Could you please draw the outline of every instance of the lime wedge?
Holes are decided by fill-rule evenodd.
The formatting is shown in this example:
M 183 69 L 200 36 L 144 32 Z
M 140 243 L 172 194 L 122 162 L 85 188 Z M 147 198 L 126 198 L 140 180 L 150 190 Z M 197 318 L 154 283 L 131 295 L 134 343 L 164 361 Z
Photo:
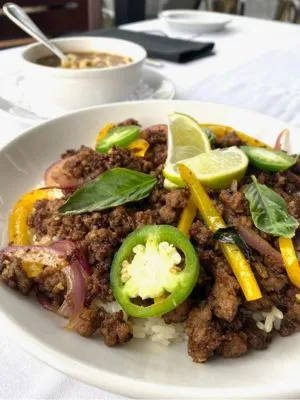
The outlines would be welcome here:
M 164 188 L 168 190 L 172 190 L 177 188 L 181 186 L 179 186 L 177 185 L 172 182 L 166 178 L 164 180 L 163 186 L 164 184 Z
M 225 149 L 218 149 L 205 153 L 200 154 L 196 156 L 182 161 L 178 163 L 186 166 L 192 170 L 201 183 L 210 188 L 215 189 L 221 189 L 229 187 L 234 179 L 240 180 L 244 175 L 248 165 L 248 158 L 242 150 L 235 146 Z
M 185 186 L 184 182 L 181 178 L 176 163 L 181 161 L 211 150 L 209 139 L 198 123 L 198 122 L 188 115 L 176 112 L 169 115 L 168 138 L 168 153 L 166 163 L 162 174 L 170 181 L 179 186 Z

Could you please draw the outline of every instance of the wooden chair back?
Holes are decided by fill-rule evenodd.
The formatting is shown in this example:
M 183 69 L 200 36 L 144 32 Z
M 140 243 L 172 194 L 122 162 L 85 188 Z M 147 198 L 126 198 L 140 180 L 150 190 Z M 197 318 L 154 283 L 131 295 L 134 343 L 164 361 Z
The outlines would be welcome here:
M 50 37 L 60 36 L 72 32 L 78 32 L 102 27 L 102 0 L 17 0 L 18 5 L 24 8 L 25 10 L 46 35 Z M 28 37 L 24 32 L 13 23 L 3 14 L 2 7 L 5 1 L 0 0 L 0 40 L 19 39 L 27 39 Z

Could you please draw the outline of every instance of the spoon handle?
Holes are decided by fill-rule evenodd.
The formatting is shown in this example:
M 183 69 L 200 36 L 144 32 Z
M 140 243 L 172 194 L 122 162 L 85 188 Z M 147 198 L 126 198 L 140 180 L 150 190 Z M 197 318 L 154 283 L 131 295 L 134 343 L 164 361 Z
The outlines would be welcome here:
M 49 40 L 26 13 L 23 9 L 14 3 L 8 2 L 3 5 L 3 11 L 6 15 L 8 17 L 25 32 L 34 38 L 38 41 L 41 42 L 58 57 L 61 59 L 65 59 L 66 57 L 64 53 L 50 42 Z

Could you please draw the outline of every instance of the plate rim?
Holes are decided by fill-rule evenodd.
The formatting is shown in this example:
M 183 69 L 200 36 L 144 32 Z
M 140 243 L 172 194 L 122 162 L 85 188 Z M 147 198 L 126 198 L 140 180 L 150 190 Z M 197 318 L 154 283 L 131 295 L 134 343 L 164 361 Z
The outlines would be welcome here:
M 61 353 L 52 346 L 46 344 L 44 341 L 28 332 L 25 328 L 19 325 L 17 320 L 8 314 L 2 307 L 0 301 L 0 322 L 5 324 L 7 336 L 12 339 L 15 343 L 36 358 L 49 365 L 55 369 L 86 383 L 97 387 L 104 390 L 122 395 L 147 398 L 200 398 L 243 398 L 247 393 L 247 397 L 256 398 L 284 397 L 284 396 L 298 393 L 300 389 L 300 383 L 296 382 L 293 383 L 289 382 L 288 392 L 284 390 L 284 385 L 277 382 L 272 385 L 268 384 L 254 387 L 249 384 L 249 386 L 240 388 L 222 388 L 178 386 L 165 384 L 151 383 L 141 379 L 137 380 L 114 373 L 105 371 Z M 43 128 L 43 126 L 50 125 L 56 122 L 90 110 L 129 105 L 133 106 L 146 103 L 174 103 L 174 106 L 184 103 L 188 103 L 200 106 L 202 105 L 216 107 L 221 107 L 231 112 L 245 112 L 255 117 L 267 119 L 271 122 L 276 123 L 283 123 L 281 120 L 256 112 L 233 106 L 209 102 L 181 100 L 150 100 L 144 101 L 121 102 L 98 106 L 89 107 L 71 112 L 50 120 L 45 121 L 33 127 L 27 129 L 11 141 L 0 148 L 1 153 L 9 150 L 10 146 L 14 146 L 20 139 L 30 135 L 35 131 Z M 300 133 L 300 129 L 288 123 L 284 123 L 287 127 L 291 128 Z

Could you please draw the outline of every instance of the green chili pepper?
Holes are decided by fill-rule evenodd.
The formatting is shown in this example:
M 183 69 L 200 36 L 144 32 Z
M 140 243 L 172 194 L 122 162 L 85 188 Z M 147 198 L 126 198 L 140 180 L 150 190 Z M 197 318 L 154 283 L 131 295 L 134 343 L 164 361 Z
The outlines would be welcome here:
M 198 257 L 194 248 L 188 238 L 176 228 L 168 225 L 146 225 L 127 236 L 114 258 L 111 269 L 110 280 L 115 298 L 127 314 L 134 317 L 145 318 L 162 315 L 174 309 L 188 297 L 198 280 L 200 268 Z M 145 300 L 151 305 L 140 305 Z
M 246 146 L 239 147 L 246 153 L 251 163 L 255 166 L 265 171 L 271 171 L 275 172 L 279 171 L 283 171 L 289 168 L 296 163 L 297 158 L 289 155 L 283 151 L 264 148 L 260 147 Z
M 96 151 L 102 153 L 106 153 L 114 146 L 122 148 L 126 147 L 140 136 L 140 127 L 135 125 L 130 125 L 126 126 L 122 126 L 116 127 L 108 131 L 108 133 L 97 143 L 96 147 Z

